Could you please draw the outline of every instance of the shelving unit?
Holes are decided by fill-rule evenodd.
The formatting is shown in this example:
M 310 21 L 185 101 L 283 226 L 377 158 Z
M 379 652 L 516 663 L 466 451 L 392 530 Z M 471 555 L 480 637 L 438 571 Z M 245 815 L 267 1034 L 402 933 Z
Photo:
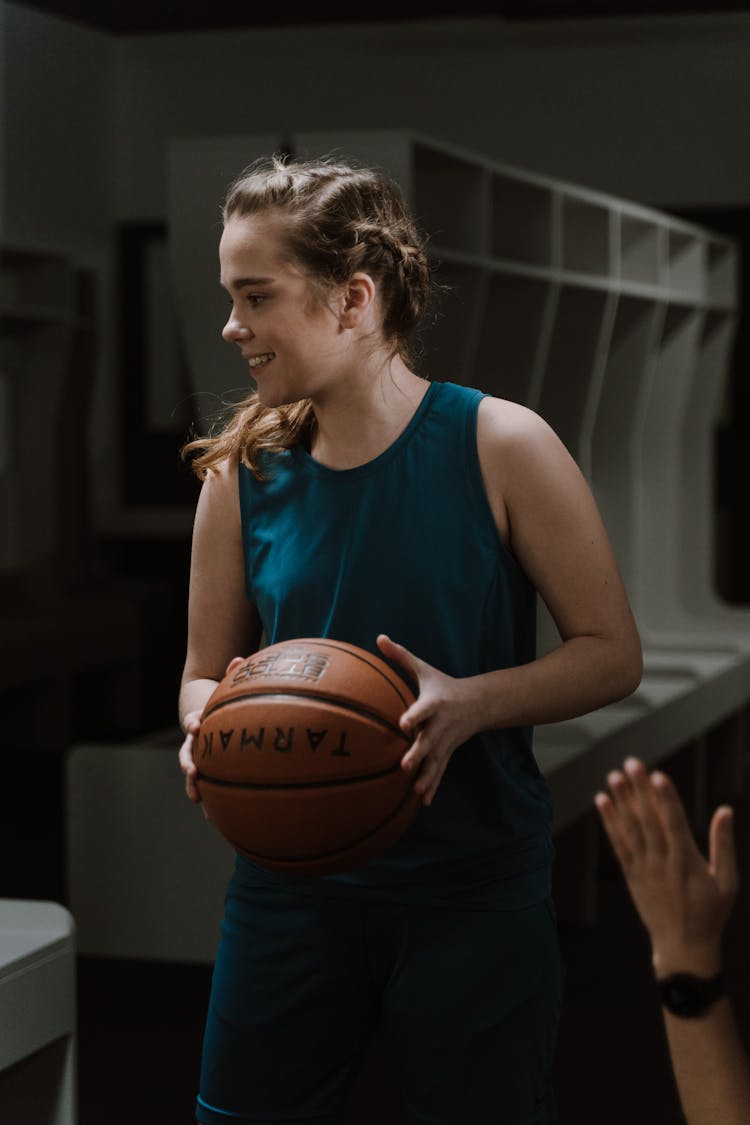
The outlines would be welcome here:
M 612 211 L 602 204 L 596 204 L 569 194 L 561 193 L 561 205 L 562 267 L 563 271 L 610 277 L 612 273 L 611 227 Z
M 559 288 L 545 281 L 493 271 L 490 275 L 485 308 L 477 334 L 477 346 L 471 375 L 478 386 L 490 393 L 526 403 L 537 402 L 540 382 L 549 348 L 551 329 L 554 324 Z M 503 356 L 503 372 L 499 370 L 499 356 Z
M 413 150 L 413 164 L 414 168 L 413 191 L 415 209 L 425 230 L 435 242 L 446 248 L 484 256 L 489 250 L 491 214 L 489 203 L 490 197 L 490 175 L 488 170 L 475 162 L 417 141 Z M 445 200 L 461 201 L 460 206 L 445 207 Z
M 613 233 L 615 247 L 619 249 L 619 275 L 623 281 L 628 281 L 638 285 L 656 286 L 659 284 L 662 254 L 663 230 L 656 223 L 615 211 L 613 215 L 614 220 L 619 223 L 619 233 L 616 229 Z
M 544 187 L 522 182 L 510 176 L 495 172 L 491 178 L 490 220 L 492 233 L 490 251 L 493 257 L 500 261 L 524 263 L 544 268 L 549 265 L 554 217 L 554 196 Z
M 0 246 L 0 385 L 2 389 L 2 414 L 0 418 L 0 510 L 4 532 L 0 540 L 0 669 L 5 747 L 33 752 L 60 753 L 67 743 L 71 696 L 87 677 L 96 677 L 97 693 L 119 701 L 136 724 L 139 717 L 138 671 L 140 635 L 137 610 L 121 592 L 93 579 L 87 443 L 97 344 L 95 303 L 91 276 L 60 255 L 32 249 Z
M 6 415 L 1 434 L 4 471 L 0 477 L 0 501 L 3 505 L 5 533 L 0 541 L 0 578 L 23 567 L 34 567 L 52 554 L 58 536 L 60 515 L 48 482 L 56 479 L 57 408 L 61 402 L 67 361 L 77 321 L 74 306 L 74 273 L 60 256 L 0 247 L 0 373 L 5 389 Z

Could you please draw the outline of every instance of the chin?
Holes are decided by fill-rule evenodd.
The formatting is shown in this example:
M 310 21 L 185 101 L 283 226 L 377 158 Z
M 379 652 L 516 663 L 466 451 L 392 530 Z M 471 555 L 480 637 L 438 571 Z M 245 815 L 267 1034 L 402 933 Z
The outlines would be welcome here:
M 259 402 L 264 406 L 268 408 L 276 408 L 293 404 L 307 397 L 303 394 L 281 388 L 276 386 L 257 382 L 256 387 Z

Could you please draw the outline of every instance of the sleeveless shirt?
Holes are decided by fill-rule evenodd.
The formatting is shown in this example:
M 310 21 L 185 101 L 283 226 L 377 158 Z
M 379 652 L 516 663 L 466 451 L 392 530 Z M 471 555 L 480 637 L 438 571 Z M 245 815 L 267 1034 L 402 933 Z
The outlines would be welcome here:
M 483 392 L 450 383 L 432 382 L 405 430 L 379 457 L 352 469 L 334 470 L 320 464 L 301 446 L 264 457 L 262 481 L 240 463 L 239 484 L 247 595 L 259 612 L 267 644 L 300 637 L 325 637 L 353 643 L 382 657 L 375 638 L 383 631 L 425 661 L 453 677 L 465 677 L 530 662 L 535 654 L 536 591 L 498 533 L 484 486 L 477 449 L 477 411 Z M 322 896 L 352 896 L 410 902 L 450 901 L 485 909 L 517 909 L 549 896 L 552 857 L 550 792 L 533 756 L 530 727 L 489 730 L 476 735 L 453 753 L 430 807 L 421 807 L 412 826 L 387 852 L 352 871 L 328 876 L 296 878 L 264 868 L 238 853 L 236 874 L 250 885 L 275 885 Z

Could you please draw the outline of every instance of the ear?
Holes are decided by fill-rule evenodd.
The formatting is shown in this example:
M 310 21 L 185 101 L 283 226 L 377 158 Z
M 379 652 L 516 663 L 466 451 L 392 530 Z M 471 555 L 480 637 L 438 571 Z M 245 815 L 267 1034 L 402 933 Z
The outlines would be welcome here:
M 376 287 L 372 278 L 369 274 L 360 271 L 352 275 L 344 289 L 342 296 L 340 320 L 342 327 L 353 328 L 361 324 L 373 308 L 376 298 Z

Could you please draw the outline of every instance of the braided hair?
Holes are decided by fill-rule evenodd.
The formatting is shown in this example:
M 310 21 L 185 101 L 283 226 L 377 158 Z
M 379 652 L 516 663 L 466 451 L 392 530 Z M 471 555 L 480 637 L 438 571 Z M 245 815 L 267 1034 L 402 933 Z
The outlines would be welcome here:
M 284 214 L 282 244 L 285 254 L 302 268 L 321 295 L 347 282 L 358 271 L 368 272 L 378 284 L 383 315 L 382 332 L 392 356 L 399 355 L 408 365 L 413 362 L 412 341 L 429 305 L 433 284 L 421 234 L 407 208 L 399 187 L 380 170 L 326 160 L 301 162 L 274 156 L 253 163 L 229 186 L 222 209 L 223 222 L 269 211 Z M 191 467 L 202 480 L 211 467 L 236 454 L 258 478 L 263 478 L 262 451 L 277 452 L 310 439 L 315 423 L 312 405 L 307 399 L 280 407 L 264 407 L 254 392 L 236 406 L 228 424 L 217 435 L 193 439 L 182 448 L 182 456 L 197 452 Z

